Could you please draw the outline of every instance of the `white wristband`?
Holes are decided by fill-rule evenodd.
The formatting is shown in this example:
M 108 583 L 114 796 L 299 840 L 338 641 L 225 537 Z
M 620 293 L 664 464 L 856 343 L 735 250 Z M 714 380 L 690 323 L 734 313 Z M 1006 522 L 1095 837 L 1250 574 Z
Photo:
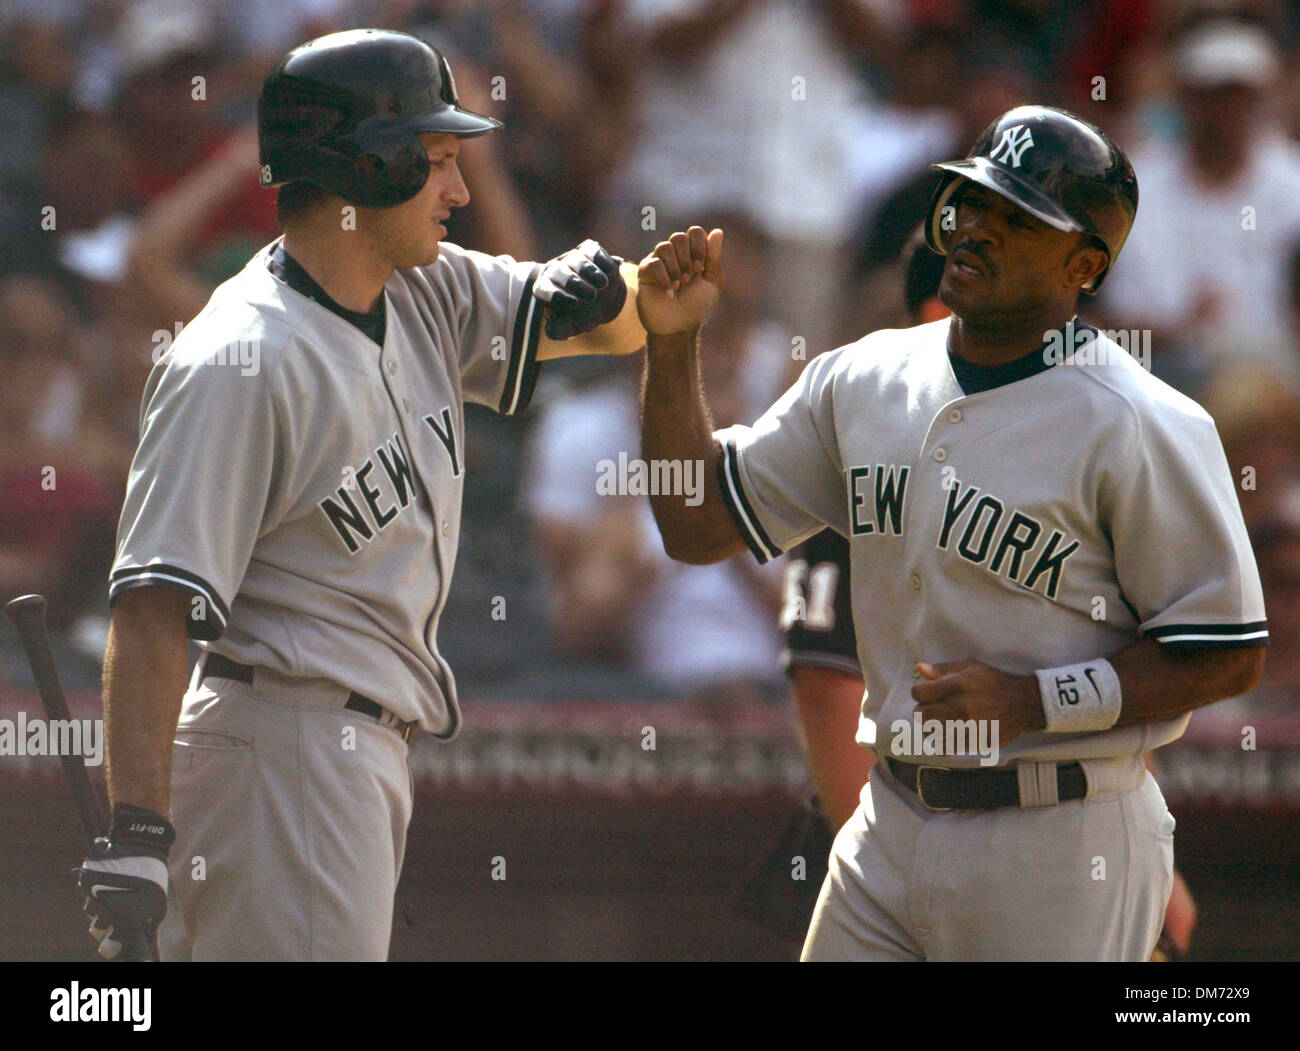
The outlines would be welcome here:
M 1098 659 L 1073 665 L 1036 671 L 1048 732 L 1090 732 L 1107 730 L 1117 722 L 1121 708 L 1121 687 L 1117 673 L 1108 660 Z

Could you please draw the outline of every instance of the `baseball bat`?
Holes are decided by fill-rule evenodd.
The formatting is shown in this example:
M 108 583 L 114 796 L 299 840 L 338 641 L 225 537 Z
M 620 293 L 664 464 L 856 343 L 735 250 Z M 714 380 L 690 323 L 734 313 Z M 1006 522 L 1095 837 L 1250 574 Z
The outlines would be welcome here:
M 13 599 L 5 605 L 5 614 L 18 631 L 46 713 L 51 721 L 70 721 L 70 714 L 52 651 L 46 620 L 47 601 L 42 595 L 30 594 Z M 73 795 L 85 836 L 88 854 L 92 849 L 95 838 L 107 835 L 109 824 L 108 815 L 84 762 L 77 755 L 60 755 L 63 771 Z M 157 960 L 157 954 L 151 939 L 141 936 L 124 940 L 118 959 L 128 961 Z

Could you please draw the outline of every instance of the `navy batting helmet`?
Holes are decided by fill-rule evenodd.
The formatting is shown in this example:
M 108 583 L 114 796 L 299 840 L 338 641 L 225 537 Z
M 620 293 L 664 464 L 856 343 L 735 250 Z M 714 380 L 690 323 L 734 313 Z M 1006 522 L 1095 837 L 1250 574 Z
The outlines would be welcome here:
M 934 169 L 947 173 L 935 190 L 925 231 L 928 244 L 936 253 L 947 254 L 947 234 L 953 229 L 950 216 L 945 224 L 945 211 L 965 179 L 992 190 L 1050 226 L 1066 232 L 1082 232 L 1097 238 L 1109 254 L 1109 265 L 1082 289 L 1095 294 L 1117 257 L 1132 226 L 1138 203 L 1138 182 L 1128 158 L 1101 129 L 1064 110 L 1041 106 L 1022 106 L 1003 114 L 982 133 L 966 159 L 933 165 Z
M 276 65 L 264 82 L 258 105 L 259 145 L 262 186 L 272 187 L 295 181 L 309 182 L 353 204 L 373 208 L 393 207 L 414 197 L 426 183 L 430 169 L 426 150 L 417 139 L 420 132 L 443 132 L 462 137 L 481 135 L 502 126 L 500 121 L 461 109 L 449 65 L 436 48 L 413 36 L 388 30 L 363 29 L 331 33 L 293 49 Z

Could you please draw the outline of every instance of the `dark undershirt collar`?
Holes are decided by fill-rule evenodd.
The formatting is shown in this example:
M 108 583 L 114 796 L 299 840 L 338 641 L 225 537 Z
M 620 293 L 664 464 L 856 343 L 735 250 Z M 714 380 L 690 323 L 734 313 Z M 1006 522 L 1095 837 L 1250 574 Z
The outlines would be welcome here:
M 267 267 L 274 276 L 301 294 L 326 308 L 354 326 L 379 346 L 383 346 L 386 328 L 386 297 L 381 295 L 379 309 L 373 312 L 359 312 L 350 310 L 337 303 L 309 273 L 291 256 L 285 251 L 282 241 L 276 243 L 267 260 Z
M 1021 357 L 996 365 L 980 365 L 958 356 L 952 349 L 950 341 L 947 347 L 948 356 L 953 373 L 966 396 L 990 390 L 1043 372 L 1052 367 L 1061 356 L 1047 354 L 1048 347 L 1059 346 L 1059 336 L 1045 341 L 1041 347 Z M 1065 327 L 1067 331 L 1073 325 L 1073 332 L 1088 331 L 1095 337 L 1096 330 L 1085 323 L 1079 322 L 1077 316 Z

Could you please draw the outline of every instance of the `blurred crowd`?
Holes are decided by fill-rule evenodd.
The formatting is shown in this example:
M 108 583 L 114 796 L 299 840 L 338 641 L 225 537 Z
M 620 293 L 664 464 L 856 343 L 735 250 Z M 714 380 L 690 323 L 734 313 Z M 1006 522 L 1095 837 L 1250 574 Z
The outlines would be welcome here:
M 70 679 L 94 683 L 107 624 L 106 574 L 147 371 L 217 285 L 277 234 L 273 193 L 257 187 L 256 98 L 264 73 L 292 45 L 332 30 L 372 24 L 418 33 L 448 54 L 465 105 L 505 120 L 504 132 L 467 142 L 460 156 L 473 201 L 452 219 L 451 240 L 487 252 L 544 260 L 590 236 L 634 260 L 670 231 L 694 222 L 726 228 L 728 290 L 704 337 L 704 382 L 719 425 L 752 421 L 816 354 L 916 316 L 943 316 L 931 289 L 909 287 L 903 262 L 929 204 L 932 162 L 962 156 L 993 117 L 1025 101 L 1063 106 L 1103 126 L 1132 156 L 1142 192 L 1136 227 L 1101 297 L 1080 308 L 1099 327 L 1149 333 L 1150 367 L 1215 415 L 1264 573 L 1273 641 L 1264 696 L 1300 690 L 1300 143 L 1300 3 L 1125 0 L 7 0 L 0 19 L 0 597 L 45 592 Z M 566 360 L 545 366 L 532 409 L 522 422 L 470 411 L 463 544 L 441 642 L 469 696 L 772 698 L 781 694 L 780 565 L 760 568 L 747 556 L 707 568 L 679 566 L 664 557 L 645 499 L 598 493 L 599 462 L 637 457 L 639 360 Z M 21 662 L 6 631 L 1 675 L 16 676 Z

